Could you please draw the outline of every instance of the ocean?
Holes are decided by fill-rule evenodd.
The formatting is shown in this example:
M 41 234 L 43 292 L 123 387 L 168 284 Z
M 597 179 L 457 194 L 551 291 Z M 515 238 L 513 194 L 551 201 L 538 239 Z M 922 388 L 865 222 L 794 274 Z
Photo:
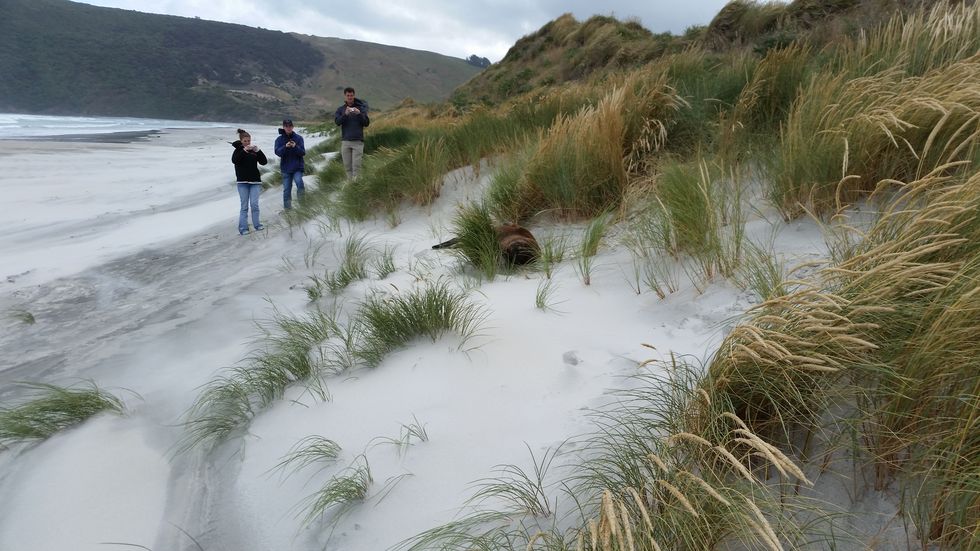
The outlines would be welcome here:
M 208 122 L 122 117 L 55 116 L 0 113 L 0 139 L 48 139 L 60 137 L 73 141 L 86 137 L 100 136 L 107 137 L 114 134 L 123 134 L 135 137 L 148 135 L 160 130 L 234 127 L 233 123 Z

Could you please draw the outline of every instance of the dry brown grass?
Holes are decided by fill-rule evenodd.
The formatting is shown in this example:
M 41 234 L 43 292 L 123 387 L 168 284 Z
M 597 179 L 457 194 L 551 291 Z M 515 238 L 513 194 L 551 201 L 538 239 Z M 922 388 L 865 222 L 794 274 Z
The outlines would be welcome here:
M 968 158 L 975 153 L 980 126 L 980 54 L 929 72 L 921 77 L 907 77 L 899 67 L 866 77 L 852 78 L 845 74 L 818 74 L 795 104 L 782 131 L 781 144 L 769 165 L 770 196 L 788 218 L 796 216 L 808 207 L 818 214 L 830 213 L 873 192 L 878 182 L 886 179 L 907 181 L 914 180 L 952 162 Z
M 649 454 L 643 470 L 647 473 L 642 484 L 602 490 L 596 516 L 584 523 L 577 539 L 577 550 L 596 550 L 712 549 L 726 541 L 739 541 L 751 546 L 774 550 L 785 549 L 776 529 L 757 502 L 774 507 L 762 493 L 750 498 L 753 487 L 762 489 L 767 483 L 758 463 L 760 459 L 781 472 L 787 482 L 797 480 L 809 484 L 799 467 L 789 458 L 748 429 L 746 423 L 730 412 L 713 408 L 709 400 L 702 399 L 702 393 L 693 390 L 689 407 L 698 411 L 689 428 L 695 432 L 678 432 L 665 439 L 660 454 Z M 723 441 L 717 444 L 708 440 L 706 435 L 712 435 Z M 766 450 L 758 457 L 753 451 Z

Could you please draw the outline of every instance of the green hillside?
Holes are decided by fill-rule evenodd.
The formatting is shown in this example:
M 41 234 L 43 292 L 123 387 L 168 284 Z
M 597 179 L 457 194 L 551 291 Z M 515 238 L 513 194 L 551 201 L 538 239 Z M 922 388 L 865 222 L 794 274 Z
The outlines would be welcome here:
M 339 39 L 323 39 L 224 23 L 93 6 L 60 0 L 5 0 L 0 29 L 0 111 L 60 114 L 115 115 L 222 120 L 269 120 L 288 114 L 297 118 L 309 118 L 342 99 L 337 87 L 353 85 L 377 108 L 385 108 L 408 96 L 428 101 L 446 98 L 454 87 L 480 70 L 461 60 L 433 53 Z
M 501 61 L 460 87 L 454 94 L 454 103 L 461 104 L 473 102 L 496 103 L 525 92 L 583 78 L 595 72 L 636 67 L 683 47 L 687 41 L 667 33 L 655 35 L 635 21 L 623 22 L 609 16 L 594 16 L 584 22 L 579 22 L 570 14 L 566 14 L 546 24 L 537 31 L 518 40 Z
M 324 55 L 324 64 L 311 80 L 303 99 L 313 105 L 332 109 L 341 103 L 343 88 L 349 85 L 356 88 L 358 96 L 367 99 L 373 108 L 386 109 L 397 104 L 407 97 L 424 103 L 446 100 L 454 88 L 479 73 L 481 69 L 462 60 L 428 52 L 353 40 L 297 35 Z
M 474 104 L 498 104 L 525 93 L 547 93 L 565 83 L 604 78 L 613 73 L 630 71 L 692 48 L 706 51 L 715 57 L 741 52 L 762 57 L 769 49 L 778 49 L 794 43 L 821 49 L 836 40 L 869 31 L 899 13 L 934 4 L 934 0 L 797 0 L 788 3 L 735 0 L 730 2 L 706 25 L 692 26 L 680 35 L 653 33 L 634 20 L 620 21 L 613 17 L 596 15 L 580 22 L 570 14 L 564 14 L 518 40 L 501 60 L 459 87 L 453 94 L 452 101 L 458 107 Z

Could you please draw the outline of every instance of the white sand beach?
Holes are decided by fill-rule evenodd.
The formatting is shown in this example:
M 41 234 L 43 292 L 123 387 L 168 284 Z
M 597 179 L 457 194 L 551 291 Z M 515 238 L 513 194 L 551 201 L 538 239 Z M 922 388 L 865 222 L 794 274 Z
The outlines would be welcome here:
M 440 199 L 429 209 L 406 208 L 393 228 L 386 217 L 362 223 L 312 221 L 290 229 L 278 218 L 282 198 L 278 187 L 263 194 L 261 208 L 267 231 L 239 237 L 236 230 L 238 199 L 233 183 L 230 128 L 170 131 L 129 144 L 0 141 L 0 190 L 12 215 L 0 249 L 0 312 L 28 310 L 37 321 L 28 325 L 4 316 L 0 336 L 0 396 L 9 404 L 25 393 L 16 380 L 69 385 L 88 379 L 124 399 L 125 415 L 103 414 L 43 442 L 0 450 L 0 549 L 7 551 L 90 551 L 127 548 L 256 551 L 269 549 L 379 551 L 461 515 L 477 481 L 494 475 L 502 464 L 528 469 L 553 450 L 580 447 L 574 439 L 595 430 L 589 413 L 616 399 L 612 391 L 633 385 L 631 376 L 658 368 L 643 362 L 676 354 L 707 358 L 736 321 L 759 298 L 719 277 L 700 293 L 679 271 L 679 289 L 662 300 L 637 282 L 629 250 L 622 243 L 622 229 L 614 226 L 604 238 L 586 286 L 571 255 L 555 269 L 548 309 L 536 308 L 535 297 L 546 275 L 531 270 L 480 282 L 450 253 L 429 248 L 447 237 L 456 205 L 478 198 L 491 170 L 459 170 L 446 176 Z M 385 278 L 369 277 L 319 301 L 321 307 L 351 308 L 373 292 L 396 296 L 441 280 L 463 289 L 486 314 L 477 336 L 465 342 L 453 335 L 416 341 L 388 356 L 380 365 L 326 379 L 327 401 L 297 385 L 211 454 L 199 449 L 178 453 L 185 414 L 205 384 L 244 360 L 260 343 L 255 321 L 271 319 L 274 308 L 299 315 L 313 308 L 305 291 L 310 276 L 336 269 L 350 235 L 359 235 L 378 250 L 393 246 L 396 271 Z M 762 243 L 774 234 L 775 254 L 788 266 L 824 259 L 828 253 L 818 226 L 807 219 L 784 224 L 774 212 L 756 211 L 747 223 L 748 237 Z M 339 518 L 319 518 L 304 527 L 304 500 L 334 475 L 365 461 L 373 479 L 365 500 Z M 318 471 L 314 465 L 287 476 L 274 468 L 299 441 L 313 434 L 331 439 L 343 448 L 337 461 Z M 564 234 L 572 249 L 580 242 L 583 225 L 548 224 L 530 227 L 539 239 Z M 394 445 L 405 425 L 423 426 L 428 439 Z M 276 128 L 252 129 L 256 142 L 269 152 Z

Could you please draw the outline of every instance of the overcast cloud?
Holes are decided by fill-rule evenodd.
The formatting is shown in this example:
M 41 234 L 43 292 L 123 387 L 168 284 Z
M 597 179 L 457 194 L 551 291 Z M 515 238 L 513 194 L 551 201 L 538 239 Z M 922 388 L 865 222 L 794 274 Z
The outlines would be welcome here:
M 92 0 L 84 3 L 102 6 L 236 23 L 256 27 L 328 37 L 355 39 L 436 52 L 455 57 L 467 57 L 473 54 L 498 62 L 516 40 L 562 14 L 570 11 L 580 22 L 595 14 L 616 16 L 621 19 L 636 17 L 650 31 L 681 33 L 689 26 L 708 23 L 728 0 L 632 0 L 579 0 L 569 1 L 547 0 L 494 0 L 484 1 L 462 0 L 414 0 L 410 2 L 385 0 L 296 0 L 289 2 L 270 2 L 266 0 L 161 0 L 151 3 L 140 0 Z

